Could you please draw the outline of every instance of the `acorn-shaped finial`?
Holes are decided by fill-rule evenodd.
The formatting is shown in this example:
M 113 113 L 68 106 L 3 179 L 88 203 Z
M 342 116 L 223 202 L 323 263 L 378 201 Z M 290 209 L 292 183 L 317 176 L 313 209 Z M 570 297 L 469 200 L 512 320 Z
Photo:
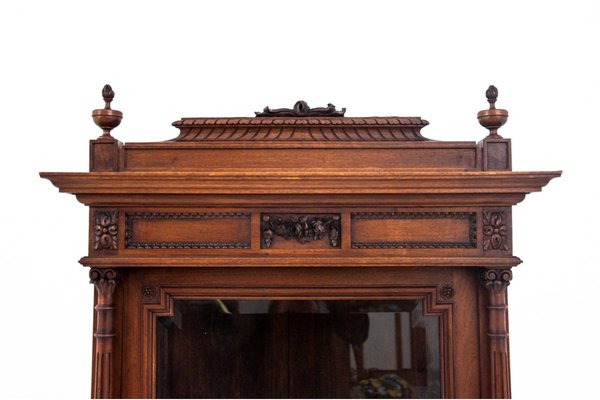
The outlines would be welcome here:
M 490 85 L 486 92 L 487 99 L 490 105 L 488 110 L 483 110 L 477 113 L 477 117 L 481 125 L 490 131 L 489 137 L 490 136 L 500 137 L 497 132 L 498 129 L 506 123 L 508 116 L 508 110 L 496 109 L 495 105 L 498 95 L 498 89 L 494 85 Z
M 103 99 L 105 102 L 105 109 L 110 109 L 110 104 L 114 98 L 115 93 L 114 92 L 109 84 L 107 84 L 103 87 L 102 94 Z
M 92 111 L 92 116 L 95 123 L 103 130 L 103 134 L 98 139 L 113 139 L 110 134 L 111 130 L 118 126 L 122 119 L 123 114 L 120 111 L 111 109 L 111 104 L 115 94 L 110 85 L 106 84 L 102 90 L 102 96 L 105 103 L 104 109 L 97 109 Z

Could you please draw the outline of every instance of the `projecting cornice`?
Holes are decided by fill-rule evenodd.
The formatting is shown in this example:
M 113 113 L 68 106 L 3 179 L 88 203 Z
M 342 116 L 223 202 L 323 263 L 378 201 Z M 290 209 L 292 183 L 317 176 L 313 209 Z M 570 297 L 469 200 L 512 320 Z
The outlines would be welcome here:
M 61 191 L 85 197 L 87 202 L 94 198 L 99 201 L 112 195 L 143 195 L 146 202 L 151 196 L 210 195 L 246 196 L 251 195 L 325 195 L 334 196 L 331 201 L 335 201 L 335 196 L 366 196 L 379 195 L 412 196 L 417 195 L 428 196 L 433 200 L 437 196 L 457 199 L 467 196 L 472 204 L 516 204 L 528 193 L 539 191 L 553 178 L 560 176 L 561 172 L 520 172 L 498 171 L 461 172 L 388 170 L 312 170 L 294 171 L 279 169 L 258 170 L 220 170 L 185 172 L 103 172 L 81 173 L 40 173 L 42 177 L 50 180 Z

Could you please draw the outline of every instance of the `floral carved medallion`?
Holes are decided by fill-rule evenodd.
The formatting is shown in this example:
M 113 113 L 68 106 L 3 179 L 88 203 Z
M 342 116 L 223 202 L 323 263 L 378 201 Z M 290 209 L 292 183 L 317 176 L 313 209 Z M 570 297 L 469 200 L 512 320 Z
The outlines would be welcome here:
M 508 230 L 506 215 L 504 211 L 483 211 L 483 250 L 497 250 L 508 251 L 510 250 L 508 236 Z
M 105 249 L 110 250 L 116 250 L 118 246 L 118 211 L 102 211 L 95 213 L 94 238 L 94 250 L 101 250 Z

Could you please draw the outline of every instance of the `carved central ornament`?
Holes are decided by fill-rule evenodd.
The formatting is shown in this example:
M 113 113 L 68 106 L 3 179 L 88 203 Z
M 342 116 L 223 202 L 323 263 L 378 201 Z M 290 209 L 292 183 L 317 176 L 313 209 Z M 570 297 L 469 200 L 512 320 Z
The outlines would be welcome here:
M 262 239 L 262 248 L 271 248 L 275 236 L 279 236 L 287 240 L 294 239 L 298 242 L 303 244 L 308 242 L 320 240 L 328 236 L 330 246 L 335 248 L 340 247 L 340 215 L 263 215 L 261 223 Z
M 296 102 L 292 109 L 286 108 L 271 109 L 268 106 L 264 108 L 262 112 L 255 112 L 257 117 L 299 117 L 320 116 L 343 117 L 346 110 L 344 107 L 340 112 L 334 105 L 330 103 L 325 107 L 320 107 L 312 108 L 304 101 L 301 100 Z

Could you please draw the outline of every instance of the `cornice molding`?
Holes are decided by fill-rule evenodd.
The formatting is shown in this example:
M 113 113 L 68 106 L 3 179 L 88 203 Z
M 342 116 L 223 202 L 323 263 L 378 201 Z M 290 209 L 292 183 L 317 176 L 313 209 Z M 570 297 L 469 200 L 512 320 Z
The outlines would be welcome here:
M 271 194 L 283 195 L 287 194 L 300 195 L 321 194 L 344 195 L 391 194 L 395 195 L 410 194 L 446 194 L 458 196 L 465 194 L 475 194 L 492 197 L 496 194 L 526 194 L 539 191 L 552 179 L 558 177 L 562 173 L 556 171 L 544 172 L 512 172 L 506 171 L 448 172 L 436 170 L 429 171 L 383 170 L 374 169 L 337 171 L 321 169 L 307 169 L 300 171 L 293 171 L 277 169 L 247 170 L 235 170 L 180 172 L 103 172 L 81 173 L 40 173 L 42 177 L 50 180 L 60 191 L 74 194 L 97 195 L 119 194 L 162 195 L 226 194 L 234 195 Z

